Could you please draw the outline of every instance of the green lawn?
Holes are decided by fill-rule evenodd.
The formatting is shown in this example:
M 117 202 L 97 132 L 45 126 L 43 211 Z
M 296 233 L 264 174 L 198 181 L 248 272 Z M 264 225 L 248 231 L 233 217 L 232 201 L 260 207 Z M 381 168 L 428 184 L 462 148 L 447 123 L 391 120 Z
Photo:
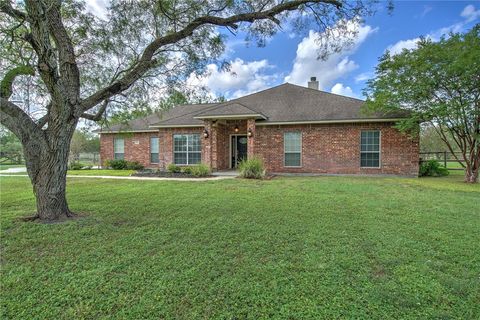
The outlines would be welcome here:
M 33 213 L 35 209 L 31 188 L 26 177 L 0 177 L 1 197 L 1 319 L 95 319 L 99 318 L 120 319 L 353 319 L 480 319 L 480 186 L 463 184 L 460 176 L 424 179 L 345 177 L 278 178 L 268 181 L 256 181 L 235 179 L 203 182 L 69 179 L 68 194 L 71 208 L 86 217 L 58 225 L 20 222 L 16 218 Z
M 135 170 L 121 170 L 101 169 L 93 169 L 89 170 L 68 170 L 67 175 L 74 175 L 93 176 L 129 176 L 135 172 Z

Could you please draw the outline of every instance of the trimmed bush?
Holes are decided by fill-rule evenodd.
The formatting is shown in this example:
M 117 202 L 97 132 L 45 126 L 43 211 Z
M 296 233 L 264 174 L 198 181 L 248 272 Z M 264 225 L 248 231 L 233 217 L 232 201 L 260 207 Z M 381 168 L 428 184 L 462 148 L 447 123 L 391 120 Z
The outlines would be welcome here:
M 449 173 L 448 169 L 443 167 L 438 161 L 434 160 L 428 160 L 430 161 L 422 162 L 419 169 L 419 176 L 434 176 L 432 177 L 445 176 L 449 174 Z
M 208 165 L 201 163 L 197 165 L 192 167 L 191 168 L 191 174 L 196 177 L 204 177 L 210 175 L 211 171 L 210 172 L 210 168 Z
M 129 162 L 131 161 L 127 161 L 126 169 L 129 170 L 140 170 L 144 169 L 144 166 L 139 163 L 140 162 L 135 161 Z
M 173 173 L 177 173 L 181 172 L 181 168 L 173 163 L 170 163 L 167 167 L 167 171 Z
M 136 161 L 130 162 L 132 161 L 120 160 L 108 160 L 105 162 L 105 166 L 112 169 L 117 170 L 140 170 L 144 168 L 145 167 L 138 162 Z
M 183 167 L 181 168 L 181 172 L 187 174 L 192 174 L 192 172 L 193 168 L 189 166 L 185 167 Z
M 86 166 L 86 165 L 80 162 L 73 162 L 72 164 L 71 162 L 68 169 L 71 170 L 81 170 L 85 168 Z
M 244 178 L 251 179 L 261 179 L 264 177 L 265 173 L 263 162 L 261 159 L 254 157 L 254 158 L 243 160 L 239 163 L 240 176 Z
M 112 169 L 117 170 L 125 170 L 127 165 L 127 161 L 125 160 L 108 160 L 105 162 L 105 166 Z

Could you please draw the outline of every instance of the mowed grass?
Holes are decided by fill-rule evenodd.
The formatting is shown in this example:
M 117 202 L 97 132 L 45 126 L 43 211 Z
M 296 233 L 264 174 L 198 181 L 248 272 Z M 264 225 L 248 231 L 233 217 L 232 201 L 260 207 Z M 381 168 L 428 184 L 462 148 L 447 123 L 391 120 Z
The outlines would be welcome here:
M 123 170 L 101 169 L 92 169 L 90 170 L 68 170 L 67 175 L 71 175 L 90 176 L 129 176 L 135 172 L 137 171 L 133 170 Z
M 198 182 L 68 179 L 68 193 L 71 209 L 86 216 L 66 223 L 46 224 L 19 222 L 16 218 L 34 213 L 35 205 L 28 179 L 23 177 L 1 177 L 1 243 L 3 247 L 1 273 L 1 319 L 38 319 L 305 319 L 479 319 L 480 312 L 480 186 L 463 184 L 459 175 L 443 178 L 406 179 L 398 178 L 336 177 L 278 178 L 269 181 L 231 180 Z

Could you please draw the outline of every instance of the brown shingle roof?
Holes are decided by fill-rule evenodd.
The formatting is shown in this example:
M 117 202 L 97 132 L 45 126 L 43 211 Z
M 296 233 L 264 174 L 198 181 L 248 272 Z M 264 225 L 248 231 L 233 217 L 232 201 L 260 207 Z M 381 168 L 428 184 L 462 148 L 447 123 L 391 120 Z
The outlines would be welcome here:
M 131 121 L 128 126 L 133 131 L 151 130 L 160 127 L 203 126 L 203 120 L 198 118 L 213 116 L 225 117 L 231 115 L 243 115 L 247 117 L 251 115 L 261 115 L 262 120 L 257 120 L 258 124 L 301 122 L 336 122 L 377 121 L 404 118 L 406 114 L 365 114 L 360 110 L 365 101 L 286 83 L 275 87 L 226 102 L 214 104 L 194 104 L 177 106 L 162 114 L 157 114 L 141 119 Z M 117 128 L 125 130 L 125 125 L 117 125 L 103 131 L 121 131 Z

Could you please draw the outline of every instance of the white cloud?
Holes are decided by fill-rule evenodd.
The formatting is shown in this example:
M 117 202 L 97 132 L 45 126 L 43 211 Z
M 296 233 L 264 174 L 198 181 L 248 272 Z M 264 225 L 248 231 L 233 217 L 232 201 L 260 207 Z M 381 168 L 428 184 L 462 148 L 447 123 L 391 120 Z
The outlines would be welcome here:
M 266 59 L 248 62 L 236 57 L 236 59 L 231 61 L 229 70 L 224 70 L 220 68 L 215 64 L 208 64 L 205 74 L 199 75 L 192 73 L 187 80 L 187 85 L 195 87 L 205 87 L 211 90 L 213 96 L 219 95 L 223 95 L 229 98 L 235 98 L 250 93 L 259 91 L 269 87 L 279 77 L 275 74 L 267 74 L 266 71 L 274 68 L 274 66 L 269 64 Z
M 400 53 L 405 49 L 409 50 L 414 49 L 417 47 L 417 42 L 421 39 L 419 38 L 414 38 L 416 39 L 403 40 L 399 41 L 393 45 L 392 45 L 387 48 L 388 52 L 389 50 L 391 55 L 395 55 Z
M 465 18 L 467 23 L 471 22 L 479 18 L 480 18 L 480 9 L 476 10 L 474 6 L 470 4 L 471 5 L 467 5 L 463 10 L 461 14 L 461 17 Z
M 480 18 L 480 9 L 477 10 L 473 5 L 468 5 L 461 11 L 460 15 L 464 20 L 448 26 L 439 29 L 432 32 L 425 36 L 425 37 L 430 39 L 434 41 L 438 41 L 442 36 L 448 36 L 449 33 L 458 33 L 464 31 L 468 24 Z M 417 47 L 416 43 L 421 38 L 417 38 L 405 40 L 401 40 L 396 43 L 392 45 L 388 46 L 387 50 L 389 50 L 392 55 L 399 54 L 404 48 L 409 50 Z
M 357 98 L 357 95 L 354 94 L 352 89 L 348 86 L 345 86 L 341 83 L 336 83 L 331 89 L 331 93 L 350 97 Z
M 368 36 L 377 30 L 367 25 L 363 26 L 353 22 L 347 26 L 352 30 L 357 30 L 358 34 L 354 40 L 351 47 L 339 53 L 332 54 L 325 60 L 321 60 L 317 59 L 318 55 L 318 41 L 319 34 L 311 30 L 308 36 L 304 38 L 298 45 L 293 67 L 291 72 L 285 77 L 284 81 L 304 86 L 307 84 L 308 79 L 312 76 L 316 76 L 319 83 L 320 89 L 324 89 L 332 85 L 333 82 L 339 78 L 348 74 L 359 67 L 357 64 L 349 58 L 349 55 L 355 52 L 360 45 L 365 41 Z
M 354 79 L 356 83 L 363 82 L 370 79 L 374 77 L 374 74 L 371 72 L 365 72 L 358 74 Z

